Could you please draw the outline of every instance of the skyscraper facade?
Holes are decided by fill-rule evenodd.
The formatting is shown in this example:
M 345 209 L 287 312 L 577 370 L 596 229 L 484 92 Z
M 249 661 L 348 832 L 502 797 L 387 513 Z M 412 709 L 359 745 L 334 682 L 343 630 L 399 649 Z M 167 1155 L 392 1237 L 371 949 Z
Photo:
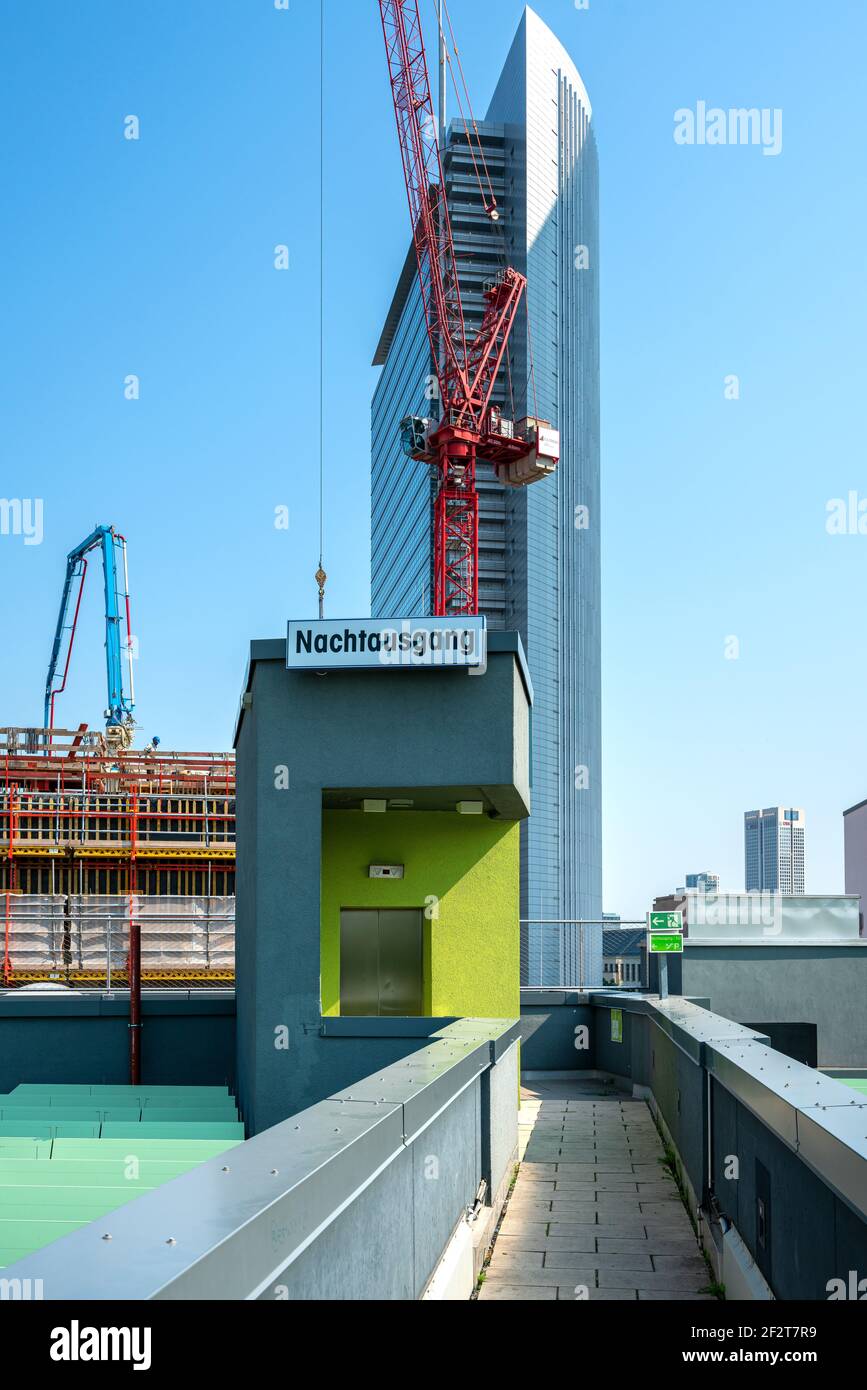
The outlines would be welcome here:
M 747 891 L 764 891 L 792 895 L 805 894 L 805 817 L 803 809 L 775 807 L 745 812 L 745 887 Z
M 707 894 L 716 894 L 719 890 L 719 876 L 705 871 L 699 873 L 687 874 L 685 878 L 685 890 L 705 892 Z
M 602 972 L 601 825 L 601 717 L 598 166 L 589 99 L 576 66 L 554 35 L 532 10 L 526 9 L 479 133 L 484 160 L 502 216 L 496 224 L 486 215 L 476 176 L 480 155 L 461 122 L 451 126 L 443 162 L 468 332 L 481 323 L 485 283 L 504 265 L 511 264 L 528 276 L 526 307 L 516 324 L 496 398 L 510 418 L 539 415 L 561 432 L 561 461 L 555 477 L 522 490 L 502 489 L 489 468 L 480 467 L 479 606 L 492 628 L 515 628 L 522 634 L 534 686 L 532 769 L 533 814 L 522 832 L 523 979 L 530 984 L 599 983 Z M 437 417 L 438 402 L 412 251 L 397 286 L 374 361 L 383 367 L 372 407 L 372 609 L 374 616 L 423 614 L 431 611 L 433 482 L 427 469 L 401 454 L 399 421 L 408 414 Z M 578 920 L 594 919 L 597 924 L 579 930 Z

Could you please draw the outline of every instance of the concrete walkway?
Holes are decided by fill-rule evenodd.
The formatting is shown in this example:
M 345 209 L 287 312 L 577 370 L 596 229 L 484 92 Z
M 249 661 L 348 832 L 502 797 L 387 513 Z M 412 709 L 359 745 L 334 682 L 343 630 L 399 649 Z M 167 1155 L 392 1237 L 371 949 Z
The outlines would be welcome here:
M 711 1278 L 674 1182 L 662 1166 L 663 1148 L 647 1105 L 602 1087 L 599 1082 L 551 1081 L 522 1085 L 521 1142 L 525 1150 L 516 1185 L 494 1243 L 492 1258 L 478 1296 L 480 1300 L 711 1300 L 713 1296 L 704 1292 Z

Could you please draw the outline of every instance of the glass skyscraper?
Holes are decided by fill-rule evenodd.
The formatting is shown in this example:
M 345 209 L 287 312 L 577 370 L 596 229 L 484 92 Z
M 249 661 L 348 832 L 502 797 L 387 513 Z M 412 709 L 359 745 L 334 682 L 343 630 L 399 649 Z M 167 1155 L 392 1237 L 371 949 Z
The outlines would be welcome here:
M 699 891 L 708 894 L 716 894 L 719 890 L 719 876 L 706 871 L 698 873 L 685 875 L 685 891 Z
M 578 930 L 577 919 L 602 919 L 601 869 L 599 301 L 598 167 L 589 100 L 576 66 L 554 35 L 532 10 L 526 9 L 480 131 L 484 159 L 503 217 L 494 225 L 485 214 L 464 123 L 452 124 L 443 160 L 467 325 L 472 333 L 481 321 L 484 284 L 501 267 L 511 263 L 528 277 L 527 307 L 513 330 L 508 371 L 501 373 L 497 396 L 508 417 L 538 416 L 549 419 L 561 432 L 561 460 L 556 476 L 522 490 L 503 489 L 484 466 L 479 470 L 480 514 L 479 606 L 493 628 L 516 628 L 524 640 L 535 691 L 532 758 L 533 811 L 522 831 L 523 982 L 533 984 L 602 983 L 602 925 Z M 438 406 L 413 253 L 410 249 L 373 361 L 383 367 L 372 407 L 372 612 L 377 617 L 431 612 L 433 480 L 425 466 L 405 459 L 399 441 L 399 421 L 408 414 L 437 417 Z
M 745 843 L 745 887 L 747 892 L 756 891 L 777 892 L 790 895 L 803 895 L 805 891 L 805 812 L 798 808 L 773 807 L 745 813 L 744 821 Z

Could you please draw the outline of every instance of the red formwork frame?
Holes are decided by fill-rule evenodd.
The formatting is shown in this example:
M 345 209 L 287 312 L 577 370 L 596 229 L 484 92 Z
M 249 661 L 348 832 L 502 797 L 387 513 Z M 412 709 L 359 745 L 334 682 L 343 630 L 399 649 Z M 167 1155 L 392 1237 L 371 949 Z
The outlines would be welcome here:
M 229 871 L 234 864 L 234 813 L 208 811 L 207 798 L 233 799 L 235 790 L 234 754 L 190 753 L 108 752 L 98 738 L 93 747 L 82 747 L 86 727 L 77 730 L 0 730 L 3 758 L 5 795 L 0 806 L 0 840 L 8 866 L 4 907 L 3 984 L 15 983 L 12 934 L 12 899 L 18 895 L 18 862 L 67 850 L 91 867 L 110 866 L 126 872 L 131 948 L 127 971 L 140 992 L 140 925 L 136 919 L 139 867 L 145 858 L 150 869 L 190 869 L 217 864 Z M 148 840 L 148 820 L 165 825 L 199 825 L 202 835 L 194 845 Z M 203 811 L 182 806 L 176 811 L 162 809 L 150 815 L 141 802 L 149 798 L 205 799 Z M 125 833 L 122 839 L 107 842 L 92 832 L 92 825 L 103 826 L 112 821 Z M 106 808 L 85 805 L 87 795 L 117 797 L 117 805 Z M 40 808 L 27 801 L 29 792 L 50 794 L 56 804 Z M 38 834 L 38 821 L 48 821 L 49 835 Z M 131 1041 L 138 1035 L 141 1020 L 139 1010 Z M 64 797 L 77 798 L 80 804 L 63 805 Z M 22 831 L 22 805 L 29 825 Z

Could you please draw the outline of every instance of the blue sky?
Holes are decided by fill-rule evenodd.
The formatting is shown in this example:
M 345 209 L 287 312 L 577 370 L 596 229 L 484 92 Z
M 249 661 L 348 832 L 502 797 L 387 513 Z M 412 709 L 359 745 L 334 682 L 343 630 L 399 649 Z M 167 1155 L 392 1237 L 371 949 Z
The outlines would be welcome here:
M 728 887 L 742 887 L 742 811 L 782 802 L 807 808 L 807 890 L 842 892 L 842 809 L 867 795 L 866 660 L 860 633 L 867 536 L 826 533 L 827 501 L 867 492 L 863 436 L 865 349 L 863 74 L 867 14 L 861 0 L 729 0 L 725 6 L 646 0 L 538 0 L 537 9 L 574 55 L 593 101 L 602 177 L 605 819 L 606 908 L 634 915 L 692 870 L 715 869 Z M 4 170 L 0 496 L 44 498 L 44 544 L 0 535 L 0 593 L 6 638 L 0 675 L 0 723 L 37 723 L 66 552 L 98 521 L 115 523 L 129 537 L 141 731 L 175 747 L 220 748 L 229 742 L 250 637 L 279 634 L 288 616 L 314 612 L 318 522 L 319 14 L 312 0 L 292 0 L 287 13 L 268 0 L 94 0 L 83 7 L 4 0 L 0 15 L 5 80 L 0 93 L 0 161 Z M 370 362 L 409 230 L 375 0 L 327 0 L 325 255 L 327 562 L 331 613 L 368 611 Z M 755 147 L 678 147 L 673 137 L 675 111 L 704 100 L 711 106 L 783 109 L 783 153 L 770 159 Z M 451 0 L 476 112 L 483 112 L 522 11 L 518 0 Z M 98 583 L 92 584 L 61 721 L 99 723 L 104 700 Z M 290 246 L 290 270 L 272 268 L 278 243 Z M 140 376 L 140 400 L 124 399 L 124 377 Z M 127 115 L 140 117 L 141 139 L 122 138 Z M 274 529 L 274 508 L 290 507 L 290 530 Z M 727 375 L 740 377 L 741 399 L 724 399 Z M 727 660 L 727 638 L 737 637 L 740 656 Z

